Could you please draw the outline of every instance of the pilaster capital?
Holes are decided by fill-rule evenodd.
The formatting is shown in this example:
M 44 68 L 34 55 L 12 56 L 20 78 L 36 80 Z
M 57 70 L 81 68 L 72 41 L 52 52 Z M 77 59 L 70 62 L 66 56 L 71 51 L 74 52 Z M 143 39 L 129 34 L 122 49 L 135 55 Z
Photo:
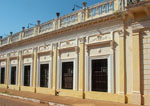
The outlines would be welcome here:
M 18 54 L 22 54 L 22 51 L 18 51 Z
M 141 92 L 139 91 L 132 91 L 133 94 L 141 94 Z
M 79 38 L 80 45 L 81 44 L 85 43 L 85 37 L 81 37 L 83 38 Z
M 10 57 L 10 53 L 7 53 L 7 57 Z
M 77 45 L 75 48 L 75 52 L 78 53 L 79 51 L 79 49 Z
M 55 50 L 58 46 L 58 43 L 53 43 L 52 45 Z
M 132 36 L 139 36 L 139 32 L 134 32 L 133 31 Z
M 61 51 L 59 50 L 57 50 L 57 55 L 60 59 L 61 55 Z
M 85 51 L 88 52 L 89 50 L 87 49 L 89 49 L 87 45 L 85 47 Z
M 122 30 L 118 31 L 120 37 L 124 37 L 124 32 L 125 31 Z
M 114 41 L 111 41 L 110 44 L 110 45 L 113 50 L 114 46 Z
M 33 51 L 36 52 L 37 52 L 38 48 L 39 47 L 33 47 Z

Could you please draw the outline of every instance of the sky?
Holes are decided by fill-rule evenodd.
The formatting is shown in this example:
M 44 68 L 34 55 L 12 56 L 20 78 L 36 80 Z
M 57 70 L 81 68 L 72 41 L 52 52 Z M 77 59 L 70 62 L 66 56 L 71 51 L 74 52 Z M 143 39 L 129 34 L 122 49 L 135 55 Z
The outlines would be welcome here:
M 87 6 L 89 6 L 103 1 L 101 0 L 0 0 L 0 35 L 4 37 L 8 36 L 10 33 L 11 32 L 16 33 L 21 31 L 23 26 L 27 28 L 27 27 L 29 23 L 36 24 L 37 24 L 37 20 L 39 20 L 42 22 L 40 23 L 46 22 L 55 18 L 56 18 L 56 12 L 60 12 L 60 16 L 62 16 L 71 13 L 74 5 L 82 6 L 82 2 L 87 2 Z M 76 10 L 78 9 L 77 7 Z

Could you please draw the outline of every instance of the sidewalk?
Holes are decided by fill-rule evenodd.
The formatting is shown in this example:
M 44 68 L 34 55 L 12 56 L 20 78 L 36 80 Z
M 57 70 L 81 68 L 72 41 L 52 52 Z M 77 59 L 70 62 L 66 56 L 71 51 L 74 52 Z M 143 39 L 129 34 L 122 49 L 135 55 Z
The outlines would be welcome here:
M 44 102 L 47 101 L 56 103 L 61 104 L 69 105 L 74 106 L 136 106 L 138 105 L 124 104 L 119 103 L 104 101 L 96 100 L 80 99 L 71 97 L 57 96 L 42 94 L 27 92 L 19 91 L 7 89 L 8 90 L 0 88 L 0 93 L 4 93 L 4 92 L 10 95 L 20 96 L 23 97 L 36 99 L 40 100 Z

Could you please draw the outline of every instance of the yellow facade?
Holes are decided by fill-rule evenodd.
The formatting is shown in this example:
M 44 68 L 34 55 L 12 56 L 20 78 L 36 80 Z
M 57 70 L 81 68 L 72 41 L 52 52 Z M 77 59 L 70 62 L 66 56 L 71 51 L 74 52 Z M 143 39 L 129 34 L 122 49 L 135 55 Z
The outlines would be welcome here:
M 28 35 L 25 34 L 26 30 L 22 29 L 24 30 L 18 35 L 20 41 L 12 42 L 11 38 L 7 37 L 12 43 L 0 44 L 0 68 L 5 66 L 6 72 L 5 70 L 6 75 L 4 84 L 0 84 L 0 88 L 12 89 L 16 90 L 61 96 L 67 96 L 80 98 L 85 99 L 89 99 L 109 101 L 124 103 L 150 105 L 149 99 L 150 97 L 150 39 L 150 18 L 149 14 L 150 2 L 148 1 L 143 1 L 133 5 L 121 4 L 116 0 L 110 0 L 110 1 L 98 4 L 89 8 L 86 8 L 82 11 L 77 12 L 78 19 L 73 23 L 69 25 L 63 25 L 61 17 L 52 22 L 44 24 L 40 27 L 39 20 L 37 28 L 36 27 L 33 29 L 38 31 L 37 35 L 30 35 L 33 37 L 24 38 Z M 96 60 L 107 60 L 107 91 L 97 91 L 92 88 L 94 86 L 92 72 L 93 72 L 92 61 Z M 63 82 L 63 74 L 62 72 L 63 62 L 72 62 L 73 66 L 71 74 L 72 74 L 72 88 L 66 89 L 62 88 Z M 18 62 L 17 67 L 17 82 L 14 86 L 10 84 L 11 76 L 11 64 L 13 64 L 13 59 Z M 47 64 L 49 68 L 48 74 L 46 79 L 47 85 L 45 86 L 42 85 L 41 72 L 41 64 Z M 25 85 L 24 76 L 24 66 L 25 64 L 31 67 L 30 80 L 29 85 Z M 43 30 L 42 31 L 42 26 L 50 24 L 54 27 L 48 31 Z M 14 46 L 17 50 L 19 43 L 22 42 L 26 42 L 20 46 L 22 46 L 22 50 L 15 51 L 10 47 Z M 91 10 L 96 10 L 96 13 L 100 13 L 102 14 L 91 15 Z M 34 46 L 28 47 L 33 40 L 35 40 Z M 99 6 L 103 6 L 103 12 L 99 11 Z M 108 12 L 104 12 L 108 9 L 106 5 L 109 5 L 109 9 Z M 70 14 L 69 17 L 73 17 L 74 14 Z M 23 41 L 22 40 L 20 36 L 23 36 Z M 8 52 L 4 50 L 8 48 Z M 123 8 L 125 5 L 127 9 Z M 122 8 L 123 11 L 119 9 Z M 0 41 L 3 42 L 3 39 Z

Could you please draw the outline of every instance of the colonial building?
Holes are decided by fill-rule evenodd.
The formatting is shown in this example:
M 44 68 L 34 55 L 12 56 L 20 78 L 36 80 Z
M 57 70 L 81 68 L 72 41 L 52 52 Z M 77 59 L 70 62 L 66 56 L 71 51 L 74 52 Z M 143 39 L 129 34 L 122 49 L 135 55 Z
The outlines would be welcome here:
M 61 96 L 67 96 L 88 99 L 92 99 L 110 101 L 125 103 L 150 105 L 150 1 L 146 0 L 108 0 L 85 8 L 85 3 L 83 3 L 83 8 L 70 14 L 60 17 L 58 12 L 57 14 L 57 18 L 42 24 L 38 20 L 37 26 L 27 29 L 23 27 L 21 32 L 15 34 L 11 34 L 7 37 L 0 40 L 0 88 L 11 89 L 38 93 L 42 93 Z

